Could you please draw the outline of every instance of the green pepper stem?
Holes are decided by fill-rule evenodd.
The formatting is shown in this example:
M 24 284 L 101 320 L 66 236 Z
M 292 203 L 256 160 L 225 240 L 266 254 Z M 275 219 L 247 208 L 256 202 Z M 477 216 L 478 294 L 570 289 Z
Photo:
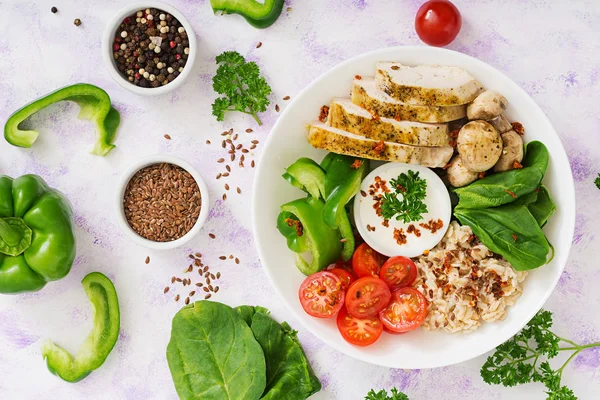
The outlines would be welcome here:
M 15 246 L 19 244 L 22 239 L 22 234 L 18 230 L 11 227 L 7 222 L 0 218 L 0 240 L 4 241 L 8 246 Z

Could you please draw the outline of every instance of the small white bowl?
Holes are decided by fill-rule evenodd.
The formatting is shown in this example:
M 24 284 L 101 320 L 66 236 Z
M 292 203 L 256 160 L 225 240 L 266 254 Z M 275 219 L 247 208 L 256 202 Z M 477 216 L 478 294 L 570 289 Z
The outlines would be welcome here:
M 176 157 L 160 154 L 145 157 L 137 161 L 127 169 L 123 173 L 119 181 L 115 202 L 115 208 L 118 224 L 126 235 L 133 241 L 138 244 L 147 248 L 155 250 L 169 250 L 183 245 L 193 238 L 201 229 L 207 218 L 210 206 L 208 191 L 206 184 L 196 169 L 187 162 Z M 125 216 L 123 201 L 127 186 L 132 177 L 140 170 L 146 167 L 160 163 L 169 163 L 180 167 L 190 173 L 198 185 L 201 196 L 201 207 L 199 216 L 196 222 L 190 231 L 180 238 L 169 242 L 157 242 L 149 240 L 137 234 L 130 226 Z
M 101 47 L 102 51 L 103 59 L 112 78 L 124 88 L 136 94 L 144 96 L 153 96 L 165 94 L 174 90 L 183 84 L 193 68 L 195 61 L 197 50 L 197 45 L 196 36 L 188 20 L 175 8 L 165 3 L 154 1 L 138 2 L 129 5 L 119 10 L 107 24 L 104 33 Z M 190 52 L 188 56 L 187 62 L 182 71 L 174 80 L 166 85 L 153 88 L 145 88 L 137 86 L 129 81 L 119 72 L 113 56 L 112 46 L 115 33 L 124 18 L 129 16 L 138 11 L 147 9 L 148 8 L 155 8 L 167 12 L 177 19 L 185 29 L 188 37 Z

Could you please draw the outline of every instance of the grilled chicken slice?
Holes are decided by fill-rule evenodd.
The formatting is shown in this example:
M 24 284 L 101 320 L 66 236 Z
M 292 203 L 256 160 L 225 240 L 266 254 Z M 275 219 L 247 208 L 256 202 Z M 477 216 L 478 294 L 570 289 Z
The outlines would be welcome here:
M 316 122 L 309 127 L 308 140 L 311 145 L 318 148 L 341 154 L 376 160 L 417 164 L 433 168 L 445 166 L 453 154 L 453 148 L 449 146 L 441 147 L 425 147 L 374 140 L 338 129 L 329 126 L 323 123 Z
M 466 105 L 452 106 L 433 106 L 409 104 L 400 102 L 394 99 L 385 93 L 377 89 L 374 78 L 364 78 L 354 80 L 351 97 L 353 103 L 367 109 L 371 114 L 376 114 L 380 117 L 412 121 L 431 123 L 440 123 L 452 121 L 466 117 Z
M 421 146 L 449 146 L 448 124 L 431 124 L 409 121 L 397 121 L 393 119 L 375 117 L 366 110 L 352 103 L 351 99 L 335 98 L 330 105 L 328 120 L 329 126 L 372 139 Z
M 439 106 L 453 106 L 467 104 L 474 100 L 483 88 L 481 84 L 477 81 L 468 72 L 461 68 L 449 66 L 431 65 L 420 65 L 412 67 L 392 62 L 378 62 L 377 66 L 376 79 L 377 88 L 385 92 L 395 99 L 403 103 Z

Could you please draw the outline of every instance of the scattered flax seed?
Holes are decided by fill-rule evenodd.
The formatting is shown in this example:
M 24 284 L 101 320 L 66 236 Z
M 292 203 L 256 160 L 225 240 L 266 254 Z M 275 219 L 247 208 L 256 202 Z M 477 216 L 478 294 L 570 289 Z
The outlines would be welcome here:
M 213 286 L 209 284 L 208 287 L 210 291 L 214 291 L 214 290 Z
M 189 254 L 188 256 L 190 259 L 194 259 L 195 258 L 193 254 Z
M 180 296 L 178 293 L 175 297 L 175 301 L 177 302 L 178 300 L 179 302 Z
M 179 278 L 174 279 L 178 282 L 182 282 L 182 280 L 183 279 Z
M 204 287 L 203 290 L 205 292 L 209 292 L 209 291 L 208 287 Z
M 170 140 L 171 140 L 171 139 L 170 135 L 166 134 L 164 136 L 165 139 Z
M 252 140 L 251 143 L 253 144 L 257 144 L 260 142 L 257 140 Z
M 222 148 L 226 148 L 226 144 L 225 140 L 223 140 L 221 146 Z
M 235 258 L 235 263 L 237 264 L 241 263 L 240 262 L 239 258 Z
M 229 259 L 233 259 L 234 257 L 231 253 L 229 256 Z
M 206 140 L 206 144 L 209 145 L 211 144 L 211 141 L 210 140 Z
M 212 233 L 209 233 L 209 237 L 212 239 L 215 239 L 216 237 L 217 236 Z
M 226 260 L 227 257 L 225 256 L 220 256 L 219 259 L 224 260 Z
M 206 273 L 208 271 L 209 267 L 207 266 L 205 266 L 203 270 L 203 273 Z
M 251 133 L 254 131 L 250 128 L 248 128 L 247 130 L 246 128 L 246 133 Z
M 215 275 L 211 273 L 210 276 L 211 279 L 214 280 L 216 279 Z
M 193 297 L 195 295 L 196 291 L 192 291 L 189 293 L 189 297 Z
M 227 195 L 225 194 L 223 194 L 222 198 L 224 202 L 227 198 Z
M 238 139 L 238 134 L 237 133 L 233 136 L 232 140 L 234 141 Z
M 186 305 L 188 305 L 190 301 L 190 298 L 188 297 L 186 297 L 185 302 Z
M 204 275 L 205 278 L 208 278 L 209 277 L 209 273 L 207 271 Z
M 230 160 L 233 161 L 235 160 L 235 154 L 231 154 Z
M 254 168 L 255 166 L 255 162 L 253 159 L 251 162 L 251 167 Z
M 241 157 L 240 158 L 240 159 L 241 162 L 245 161 L 245 156 L 243 153 Z
M 275 111 L 278 112 L 280 111 L 280 108 L 278 104 L 276 104 L 275 107 Z
M 241 190 L 238 186 L 237 188 L 237 193 L 240 194 L 241 194 Z
M 224 177 L 227 177 L 231 174 L 229 172 L 223 173 L 222 177 L 223 176 Z
M 208 294 L 203 298 L 207 299 L 211 298 L 211 294 L 210 293 Z
M 230 189 L 228 184 L 226 183 L 224 186 L 225 190 L 229 190 Z
M 221 133 L 221 136 L 226 136 L 230 133 L 227 131 L 225 131 Z
M 283 97 L 283 100 L 286 101 L 290 99 L 290 96 L 287 96 Z
M 202 287 L 203 285 L 204 284 L 200 282 L 195 284 L 197 287 Z
M 189 265 L 190 266 L 186 269 L 186 273 L 187 271 L 188 273 L 193 271 L 193 265 Z
M 173 276 L 171 279 L 171 282 L 172 284 L 175 283 L 176 279 L 177 278 Z
M 218 280 L 221 276 L 221 273 L 219 272 L 217 272 L 216 277 Z
M 166 294 L 170 289 L 168 286 L 164 288 L 164 294 Z
M 150 262 L 150 258 L 148 255 L 145 260 L 145 264 L 149 264 Z
M 399 66 L 394 65 L 390 67 L 392 68 L 390 69 L 394 70 L 398 70 L 399 68 Z
M 256 48 L 260 48 L 262 46 L 262 42 L 259 42 L 256 46 Z
M 238 144 L 235 148 L 237 150 L 241 149 L 242 148 L 242 144 Z
M 219 163 L 223 163 L 225 161 L 224 158 L 221 158 L 216 161 Z
M 231 172 L 231 167 L 229 165 L 225 165 L 227 166 L 225 167 L 228 172 Z
M 216 286 L 214 289 L 214 293 L 217 293 L 219 290 L 219 286 Z
M 216 179 L 220 179 L 222 177 L 222 173 L 219 173 L 216 177 Z
M 363 191 L 365 190 L 361 190 L 360 193 L 362 197 L 367 197 L 367 193 L 365 192 Z

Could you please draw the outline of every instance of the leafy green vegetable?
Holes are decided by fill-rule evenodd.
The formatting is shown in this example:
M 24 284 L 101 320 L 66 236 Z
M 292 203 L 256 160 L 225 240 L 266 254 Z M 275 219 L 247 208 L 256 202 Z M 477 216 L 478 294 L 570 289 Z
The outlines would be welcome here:
M 218 94 L 225 95 L 216 99 L 212 106 L 212 114 L 216 117 L 218 121 L 223 121 L 225 113 L 229 111 L 237 111 L 252 115 L 258 124 L 262 125 L 261 121 L 258 117 L 257 113 L 266 111 L 267 107 L 270 103 L 267 96 L 271 93 L 271 89 L 264 77 L 260 76 L 260 71 L 258 65 L 254 62 L 246 62 L 243 56 L 234 51 L 227 51 L 216 57 L 216 61 L 219 66 L 216 74 L 213 78 L 213 88 Z
M 504 256 L 516 270 L 521 271 L 537 268 L 547 262 L 547 256 L 550 251 L 550 246 L 536 220 L 524 205 L 505 205 L 499 207 L 484 209 L 463 209 L 459 207 L 455 209 L 454 214 L 461 224 L 470 226 L 477 237 L 493 252 Z
M 556 210 L 556 206 L 551 198 L 549 193 L 547 189 L 544 185 L 541 185 L 537 192 L 538 195 L 535 201 L 528 205 L 528 209 L 537 221 L 540 227 L 543 227 L 547 222 L 549 218 L 554 212 Z
M 600 173 L 598 173 L 598 177 L 596 178 L 594 182 L 597 188 L 600 189 Z
M 389 397 L 386 390 L 380 390 L 379 392 L 375 392 L 373 389 L 369 392 L 365 398 L 365 400 L 409 400 L 408 396 L 397 389 L 393 387 L 390 392 L 391 395 Z
M 539 186 L 547 168 L 549 157 L 547 149 L 544 144 L 538 141 L 532 141 L 526 145 L 526 154 L 523 162 L 524 168 L 520 169 L 515 169 L 490 175 L 467 186 L 453 190 L 459 197 L 458 207 L 465 208 L 473 208 L 480 209 L 494 207 L 514 202 L 523 196 L 535 190 Z
M 565 386 L 561 386 L 562 373 L 571 360 L 584 350 L 589 348 L 600 347 L 600 342 L 584 345 L 580 345 L 570 340 L 559 337 L 550 331 L 553 322 L 551 312 L 541 310 L 526 326 L 521 332 L 498 347 L 493 355 L 489 357 L 482 367 L 480 372 L 484 381 L 489 384 L 500 384 L 510 387 L 531 382 L 541 382 L 547 387 L 548 400 L 577 400 L 572 390 Z M 575 351 L 558 370 L 553 370 L 548 360 L 554 358 L 560 351 Z M 561 342 L 567 343 L 565 347 L 560 346 Z
M 427 184 L 426 180 L 419 177 L 419 173 L 409 169 L 408 173 L 402 173 L 395 179 L 390 179 L 390 185 L 394 190 L 393 192 L 385 193 L 381 201 L 381 213 L 384 218 L 389 220 L 394 217 L 398 220 L 402 220 L 405 223 L 422 220 L 422 214 L 429 212 L 424 201 L 426 194 Z M 403 197 L 400 200 L 399 196 Z
M 207 301 L 198 301 L 181 309 L 173 318 L 171 337 L 167 350 L 167 359 L 177 393 L 181 399 L 224 400 L 258 400 L 265 389 L 266 375 L 266 366 L 263 352 L 250 329 L 238 312 L 226 305 L 220 303 Z
M 268 310 L 261 307 L 241 306 L 236 309 L 244 318 L 251 328 L 254 335 L 264 352 L 266 363 L 266 387 L 261 400 L 304 400 L 321 389 L 321 385 L 310 365 L 296 336 L 296 332 L 285 322 L 279 324 L 268 316 Z

